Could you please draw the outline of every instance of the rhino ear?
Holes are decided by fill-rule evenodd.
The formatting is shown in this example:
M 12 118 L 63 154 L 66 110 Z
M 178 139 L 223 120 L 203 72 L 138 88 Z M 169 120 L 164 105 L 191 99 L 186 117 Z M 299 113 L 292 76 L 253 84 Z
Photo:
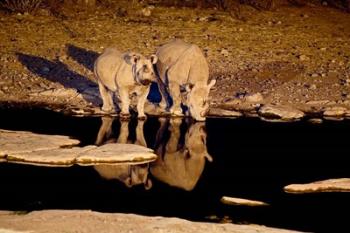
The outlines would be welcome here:
M 189 92 L 193 89 L 194 85 L 190 83 L 188 84 L 186 84 L 185 87 L 186 92 Z
M 152 188 L 153 184 L 152 180 L 148 178 L 147 179 L 145 185 L 144 183 L 145 190 L 150 190 Z
M 212 80 L 211 81 L 208 85 L 208 89 L 210 90 L 216 83 L 216 80 L 214 79 Z
M 150 59 L 152 64 L 156 64 L 158 60 L 158 57 L 155 55 L 151 55 Z
M 137 63 L 140 59 L 140 56 L 136 54 L 133 54 L 131 57 L 131 62 L 133 65 Z
M 125 185 L 129 188 L 133 187 L 132 186 L 132 181 L 131 177 L 128 177 L 125 181 Z

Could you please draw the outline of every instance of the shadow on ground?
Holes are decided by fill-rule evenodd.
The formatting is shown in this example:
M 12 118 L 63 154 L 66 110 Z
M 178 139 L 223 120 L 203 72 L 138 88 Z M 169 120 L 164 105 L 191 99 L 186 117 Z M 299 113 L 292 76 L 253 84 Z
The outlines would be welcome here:
M 76 90 L 83 95 L 84 99 L 90 102 L 96 102 L 100 101 L 99 96 L 95 94 L 93 95 L 90 93 L 98 93 L 97 84 L 83 76 L 75 72 L 70 70 L 67 65 L 58 60 L 51 61 L 47 59 L 37 56 L 20 53 L 16 53 L 18 59 L 28 70 L 37 75 L 50 81 L 62 84 L 66 88 L 72 88 Z M 94 101 L 91 100 L 96 98 L 96 100 Z
M 67 51 L 68 55 L 76 61 L 84 66 L 91 71 L 93 71 L 94 67 L 94 63 L 97 58 L 99 55 L 97 52 L 78 47 L 74 45 L 70 44 L 66 44 Z

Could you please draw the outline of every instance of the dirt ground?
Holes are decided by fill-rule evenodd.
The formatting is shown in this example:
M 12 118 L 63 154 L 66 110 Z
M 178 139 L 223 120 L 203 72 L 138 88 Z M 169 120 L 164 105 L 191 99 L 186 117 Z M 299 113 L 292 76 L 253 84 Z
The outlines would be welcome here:
M 146 17 L 139 10 L 98 8 L 93 12 L 67 11 L 55 16 L 46 10 L 40 10 L 36 15 L 0 13 L 0 106 L 38 105 L 56 109 L 68 109 L 74 112 L 96 112 L 101 103 L 96 83 L 92 71 L 94 59 L 105 47 L 114 46 L 123 50 L 135 50 L 147 55 L 153 54 L 158 46 L 176 37 L 198 45 L 203 49 L 210 65 L 210 78 L 218 81 L 211 93 L 211 107 L 238 111 L 247 110 L 258 111 L 259 106 L 269 104 L 287 106 L 309 113 L 322 113 L 329 107 L 343 107 L 334 115 L 349 116 L 350 102 L 350 14 L 327 6 L 309 4 L 303 7 L 281 6 L 271 11 L 260 11 L 248 6 L 242 6 L 241 13 L 245 21 L 232 18 L 228 13 L 210 9 L 176 8 L 158 6 L 149 8 L 152 15 Z M 264 99 L 255 100 L 248 107 L 243 104 L 244 98 L 259 92 Z

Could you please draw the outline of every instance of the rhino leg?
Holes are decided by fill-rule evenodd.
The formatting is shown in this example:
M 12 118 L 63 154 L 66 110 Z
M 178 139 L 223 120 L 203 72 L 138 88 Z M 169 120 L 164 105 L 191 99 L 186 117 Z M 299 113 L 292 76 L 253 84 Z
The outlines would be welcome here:
M 175 115 L 176 116 L 183 116 L 182 110 L 181 107 L 181 98 L 180 85 L 176 83 L 169 83 L 169 87 L 171 95 L 173 100 L 173 104 L 171 108 L 170 109 L 171 114 Z
M 129 110 L 130 103 L 129 94 L 127 88 L 120 89 L 120 93 L 119 91 L 120 96 L 121 112 L 121 116 L 126 117 L 128 117 L 130 115 Z
M 138 114 L 138 118 L 145 119 L 146 117 L 145 113 L 144 112 L 144 106 L 147 99 L 148 93 L 149 95 L 150 86 L 148 86 L 144 91 L 143 89 L 138 98 L 137 107 Z
M 102 111 L 107 112 L 114 112 L 115 110 L 112 95 L 114 94 L 108 90 L 101 82 L 98 82 L 100 94 L 101 94 L 102 100 L 103 102 Z

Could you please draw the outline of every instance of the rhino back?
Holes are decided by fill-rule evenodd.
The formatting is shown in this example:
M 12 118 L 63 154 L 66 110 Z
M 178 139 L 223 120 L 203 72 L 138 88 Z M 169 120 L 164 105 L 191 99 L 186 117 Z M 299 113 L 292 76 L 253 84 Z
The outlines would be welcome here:
M 118 50 L 114 48 L 107 48 L 98 58 L 95 63 L 95 73 L 99 82 L 101 82 L 109 89 L 113 91 L 117 90 L 116 89 L 116 85 L 115 81 L 116 75 L 118 71 L 124 62 L 123 58 L 123 54 Z
M 158 57 L 157 68 L 159 75 L 164 82 L 165 80 L 165 76 L 166 72 L 179 58 L 191 45 L 182 41 L 178 40 L 175 40 L 164 45 L 159 48 L 158 49 L 156 53 L 157 57 Z
M 197 45 L 191 44 L 176 40 L 164 45 L 157 50 L 158 61 L 157 66 L 158 71 L 160 76 L 163 81 L 165 81 L 165 75 L 167 71 L 174 74 L 173 77 L 168 77 L 175 79 L 180 83 L 191 83 L 204 82 L 206 83 L 209 77 L 209 71 L 208 64 L 201 50 Z

